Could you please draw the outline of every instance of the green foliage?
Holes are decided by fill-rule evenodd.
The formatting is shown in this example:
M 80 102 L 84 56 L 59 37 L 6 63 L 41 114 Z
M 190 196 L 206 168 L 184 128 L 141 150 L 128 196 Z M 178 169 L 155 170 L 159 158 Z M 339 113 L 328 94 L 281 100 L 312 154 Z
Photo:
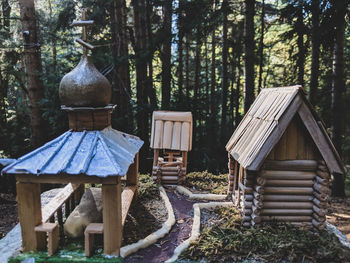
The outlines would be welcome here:
M 285 260 L 289 262 L 344 262 L 350 255 L 350 250 L 343 247 L 335 236 L 325 231 L 318 233 L 314 233 L 308 230 L 288 225 L 265 225 L 261 227 L 253 227 L 249 228 L 241 226 L 241 218 L 239 214 L 235 209 L 227 208 L 217 208 L 215 211 L 216 220 L 211 227 L 204 229 L 199 238 L 182 254 L 182 258 L 194 260 L 200 260 L 205 259 L 206 262 L 231 262 L 241 261 L 245 259 L 256 259 L 265 262 L 281 262 Z
M 151 199 L 155 197 L 155 196 L 159 196 L 159 187 L 154 181 L 152 178 L 152 176 L 148 174 L 139 174 L 138 177 L 139 182 L 138 193 L 138 198 L 143 199 Z
M 186 175 L 186 178 L 185 185 L 190 188 L 193 188 L 199 191 L 203 191 L 215 194 L 226 194 L 227 190 L 228 181 L 227 176 L 227 174 L 214 175 L 214 174 L 207 172 L 209 171 L 205 171 L 203 172 L 193 172 Z

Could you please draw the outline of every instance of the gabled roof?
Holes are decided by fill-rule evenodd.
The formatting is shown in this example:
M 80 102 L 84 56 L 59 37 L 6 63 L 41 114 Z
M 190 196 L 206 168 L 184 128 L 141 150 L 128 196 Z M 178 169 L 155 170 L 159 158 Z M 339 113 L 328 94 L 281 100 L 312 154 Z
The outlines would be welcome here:
M 151 140 L 150 147 L 154 149 L 165 149 L 185 151 L 190 151 L 192 148 L 192 112 L 167 111 L 153 111 L 152 124 Z
M 68 131 L 57 138 L 47 143 L 41 147 L 21 157 L 14 163 L 5 168 L 2 173 L 10 175 L 22 174 L 43 175 L 57 175 L 61 174 L 74 175 L 83 175 L 103 177 L 114 176 L 125 176 L 129 167 L 134 161 L 135 156 L 144 142 L 137 137 L 120 132 L 109 127 L 100 131 L 86 131 L 78 132 Z
M 324 128 L 322 122 L 320 121 L 312 107 L 305 97 L 305 92 L 301 86 L 290 86 L 292 87 L 268 88 L 262 90 L 254 102 L 226 145 L 226 149 L 240 165 L 249 170 L 259 170 L 265 159 L 278 142 L 295 115 L 298 114 L 309 133 L 331 172 L 344 173 L 344 167 L 340 158 Z

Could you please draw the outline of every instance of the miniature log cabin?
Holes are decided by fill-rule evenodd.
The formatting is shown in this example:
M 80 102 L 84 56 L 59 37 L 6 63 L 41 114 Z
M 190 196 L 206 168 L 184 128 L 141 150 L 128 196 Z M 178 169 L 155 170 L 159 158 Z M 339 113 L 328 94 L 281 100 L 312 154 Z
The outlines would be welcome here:
M 303 88 L 299 86 L 275 88 L 263 89 L 239 125 L 226 145 L 229 161 L 229 181 L 228 194 L 232 195 L 235 203 L 241 210 L 243 217 L 243 224 L 247 226 L 274 221 L 289 222 L 293 224 L 312 226 L 322 230 L 325 226 L 325 218 L 330 179 L 330 173 L 344 173 L 344 167 L 340 158 L 326 132 L 324 126 L 307 100 Z
M 111 116 L 114 106 L 108 105 L 111 98 L 111 86 L 107 79 L 96 69 L 84 47 L 84 53 L 78 66 L 64 76 L 60 84 L 59 91 L 61 102 L 65 105 L 61 107 L 68 112 L 70 130 L 39 148 L 23 156 L 3 170 L 3 174 L 15 176 L 17 181 L 17 191 L 18 211 L 22 234 L 22 248 L 23 252 L 41 250 L 46 247 L 46 235 L 48 235 L 48 252 L 51 256 L 58 247 L 59 239 L 58 230 L 63 224 L 63 204 L 66 219 L 82 195 L 85 183 L 96 184 L 102 184 L 103 222 L 99 227 L 100 231 L 103 235 L 104 254 L 119 255 L 122 242 L 122 229 L 129 208 L 137 188 L 138 160 L 138 152 L 143 143 L 139 138 L 110 128 Z M 60 192 L 48 205 L 41 209 L 40 187 L 41 183 L 53 183 L 68 184 Z M 122 193 L 121 178 L 126 176 L 126 186 Z M 93 21 L 84 21 L 75 24 L 85 26 L 93 23 Z M 87 242 L 88 248 L 92 245 Z
M 187 157 L 188 151 L 190 151 L 192 147 L 192 112 L 154 111 L 152 121 L 151 146 L 154 150 L 153 170 L 152 168 L 153 179 L 159 183 L 166 184 L 180 184 L 185 178 L 187 167 Z

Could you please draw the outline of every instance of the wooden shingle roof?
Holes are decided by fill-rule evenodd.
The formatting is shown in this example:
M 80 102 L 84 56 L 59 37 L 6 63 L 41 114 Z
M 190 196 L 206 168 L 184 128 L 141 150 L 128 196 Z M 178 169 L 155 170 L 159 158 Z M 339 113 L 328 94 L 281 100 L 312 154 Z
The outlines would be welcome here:
M 324 126 L 307 100 L 305 96 L 305 92 L 301 86 L 290 86 L 292 87 L 271 88 L 263 89 L 260 93 L 235 131 L 226 145 L 226 149 L 240 165 L 249 170 L 259 170 L 264 161 L 270 152 L 278 142 L 294 116 L 298 114 L 309 133 L 331 172 L 344 173 L 344 167 L 340 158 L 325 130 Z
M 164 149 L 184 151 L 190 151 L 192 148 L 192 112 L 165 111 L 154 111 L 152 119 L 152 127 L 151 140 L 150 147 L 154 149 Z

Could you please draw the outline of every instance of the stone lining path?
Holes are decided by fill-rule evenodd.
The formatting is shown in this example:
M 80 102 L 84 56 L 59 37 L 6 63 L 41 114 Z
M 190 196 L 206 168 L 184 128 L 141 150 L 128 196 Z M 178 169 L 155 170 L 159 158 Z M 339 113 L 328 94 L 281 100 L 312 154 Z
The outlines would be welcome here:
M 161 239 L 155 244 L 151 246 L 141 250 L 125 258 L 123 262 L 126 263 L 137 263 L 141 262 L 148 263 L 157 263 L 164 262 L 172 256 L 175 249 L 178 245 L 188 238 L 191 234 L 192 229 L 193 211 L 193 205 L 196 201 L 189 201 L 183 196 L 179 194 L 173 190 L 166 190 L 169 200 L 173 207 L 176 219 L 176 223 L 168 235 Z

